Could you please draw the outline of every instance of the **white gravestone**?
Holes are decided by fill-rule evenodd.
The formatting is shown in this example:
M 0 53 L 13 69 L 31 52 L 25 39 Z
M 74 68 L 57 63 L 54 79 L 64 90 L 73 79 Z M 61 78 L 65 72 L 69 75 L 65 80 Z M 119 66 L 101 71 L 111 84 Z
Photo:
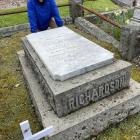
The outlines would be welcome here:
M 98 68 L 104 66 L 113 62 L 114 57 L 113 53 L 112 53 L 108 51 L 96 44 L 83 37 L 72 31 L 66 27 L 61 27 L 59 28 L 53 29 L 41 32 L 31 34 L 27 36 L 26 35 L 27 40 L 38 56 L 44 65 L 47 69 L 49 73 L 54 80 L 58 80 L 62 81 L 67 79 L 87 72 Z

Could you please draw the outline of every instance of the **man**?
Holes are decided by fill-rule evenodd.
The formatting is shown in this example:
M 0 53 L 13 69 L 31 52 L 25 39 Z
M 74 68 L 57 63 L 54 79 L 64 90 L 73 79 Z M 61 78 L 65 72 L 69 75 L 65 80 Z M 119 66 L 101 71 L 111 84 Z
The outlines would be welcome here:
M 39 32 L 37 31 L 42 31 L 48 29 L 48 27 L 50 27 L 54 28 L 58 26 L 59 27 L 63 26 L 63 22 L 59 14 L 59 12 L 55 2 L 55 0 L 28 0 L 27 6 L 28 8 L 28 14 L 31 30 L 32 33 Z

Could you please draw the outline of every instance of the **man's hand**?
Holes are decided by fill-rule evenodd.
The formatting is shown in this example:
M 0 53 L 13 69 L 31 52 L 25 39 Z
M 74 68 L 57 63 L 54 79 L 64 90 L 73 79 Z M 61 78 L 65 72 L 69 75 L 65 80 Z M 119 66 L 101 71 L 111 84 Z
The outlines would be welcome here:
M 49 24 L 49 27 L 54 28 L 58 27 L 57 26 L 55 21 L 53 17 L 52 17 Z

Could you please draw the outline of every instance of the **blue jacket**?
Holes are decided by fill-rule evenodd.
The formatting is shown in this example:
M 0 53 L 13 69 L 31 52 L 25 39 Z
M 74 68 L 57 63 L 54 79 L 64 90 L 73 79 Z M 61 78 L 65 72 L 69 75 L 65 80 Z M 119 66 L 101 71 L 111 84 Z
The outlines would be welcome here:
M 59 14 L 59 12 L 55 2 L 55 0 L 44 0 L 44 4 L 39 3 L 38 0 L 28 0 L 27 6 L 28 10 L 28 14 L 31 30 L 31 32 L 37 32 L 38 30 L 42 31 L 47 29 L 49 25 L 49 23 L 52 17 L 54 17 L 56 23 L 58 27 L 59 27 L 63 26 L 63 22 Z

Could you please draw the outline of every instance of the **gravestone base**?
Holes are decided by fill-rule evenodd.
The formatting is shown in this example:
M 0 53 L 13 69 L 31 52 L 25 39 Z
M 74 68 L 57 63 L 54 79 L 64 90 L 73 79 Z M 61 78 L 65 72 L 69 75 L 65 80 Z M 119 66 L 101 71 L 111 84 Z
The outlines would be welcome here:
M 28 63 L 30 63 L 32 69 L 33 69 L 37 79 L 40 83 L 41 87 L 42 85 L 43 92 L 46 96 L 49 102 L 56 114 L 60 117 L 64 116 L 90 104 L 98 101 L 123 89 L 129 87 L 131 69 L 131 65 L 130 63 L 119 60 L 116 61 L 111 64 L 89 72 L 85 74 L 80 75 L 73 78 L 68 79 L 64 81 L 56 81 L 51 78 L 47 70 L 31 47 L 28 47 L 28 43 L 27 45 L 24 39 L 23 41 L 23 46 Z
M 44 128 L 48 127 L 48 126 L 52 125 L 54 126 L 55 132 L 49 136 L 48 140 L 83 140 L 91 136 L 96 136 L 110 125 L 121 121 L 127 117 L 136 113 L 140 111 L 140 84 L 132 80 L 131 79 L 130 85 L 131 85 L 129 89 L 122 90 L 122 91 L 115 94 L 95 103 L 81 109 L 64 117 L 60 118 L 56 115 L 50 106 L 46 101 L 46 96 L 43 94 L 42 89 L 36 79 L 34 73 L 31 68 L 29 64 L 28 64 L 23 51 L 18 52 L 18 54 L 21 65 L 22 65 L 23 73 L 27 82 L 31 97 L 37 113 Z

